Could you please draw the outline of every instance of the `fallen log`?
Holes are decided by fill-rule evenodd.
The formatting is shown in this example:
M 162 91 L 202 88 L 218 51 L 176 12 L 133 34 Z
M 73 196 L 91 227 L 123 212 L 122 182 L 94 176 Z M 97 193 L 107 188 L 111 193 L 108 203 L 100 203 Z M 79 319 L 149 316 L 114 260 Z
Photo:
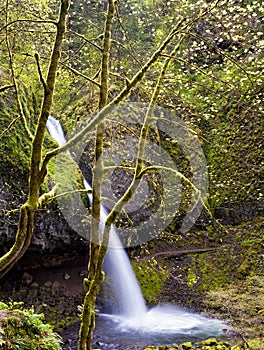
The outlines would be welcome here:
M 147 260 L 158 257 L 162 256 L 165 257 L 170 257 L 183 255 L 194 254 L 206 253 L 207 252 L 214 251 L 220 248 L 221 247 L 211 247 L 209 248 L 204 248 L 190 249 L 184 250 L 168 251 L 155 253 L 151 254 L 138 258 L 138 260 Z

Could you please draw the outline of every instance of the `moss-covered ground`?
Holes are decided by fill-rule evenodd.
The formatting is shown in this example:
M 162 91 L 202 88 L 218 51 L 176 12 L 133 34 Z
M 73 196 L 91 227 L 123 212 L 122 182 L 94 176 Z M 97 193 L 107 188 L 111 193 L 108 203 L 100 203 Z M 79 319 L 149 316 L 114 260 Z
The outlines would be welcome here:
M 217 231 L 210 227 L 203 231 L 190 232 L 184 236 L 165 231 L 164 236 L 150 243 L 147 248 L 148 252 L 143 257 L 142 252 L 138 252 L 137 260 L 133 264 L 147 300 L 151 294 L 151 300 L 163 302 L 171 302 L 190 307 L 195 310 L 223 319 L 230 323 L 242 346 L 232 349 L 263 349 L 264 327 L 263 321 L 264 311 L 264 230 L 263 217 L 259 217 L 237 226 L 227 226 L 221 231 Z M 179 347 L 179 349 L 192 349 L 197 348 L 205 349 L 209 347 L 199 347 L 192 345 L 194 347 Z M 226 349 L 219 344 L 212 349 Z M 207 251 L 200 248 L 215 248 Z M 146 274 L 147 278 L 141 278 Z
M 228 226 L 222 231 L 215 231 L 210 227 L 206 230 L 187 233 L 185 236 L 166 231 L 162 236 L 142 247 L 130 252 L 133 267 L 140 283 L 143 294 L 148 304 L 152 305 L 158 303 L 169 302 L 189 308 L 226 321 L 232 326 L 232 332 L 226 335 L 225 339 L 218 339 L 216 344 L 203 343 L 195 344 L 188 343 L 167 347 L 162 347 L 158 349 L 213 349 L 222 350 L 226 349 L 239 350 L 245 349 L 258 350 L 263 349 L 264 326 L 263 322 L 264 308 L 263 247 L 263 217 L 258 217 L 251 221 L 237 226 Z M 11 296 L 17 301 L 23 300 L 29 309 L 33 304 L 41 312 L 45 312 L 45 318 L 54 325 L 56 331 L 60 332 L 65 342 L 70 338 L 77 339 L 78 335 L 78 305 L 81 305 L 83 296 L 81 271 L 85 267 L 71 266 L 44 270 L 32 270 L 33 282 L 28 284 L 17 278 L 25 272 L 17 272 L 16 279 L 10 280 L 0 285 L 2 298 L 6 300 Z M 72 277 L 68 280 L 64 278 L 66 272 Z

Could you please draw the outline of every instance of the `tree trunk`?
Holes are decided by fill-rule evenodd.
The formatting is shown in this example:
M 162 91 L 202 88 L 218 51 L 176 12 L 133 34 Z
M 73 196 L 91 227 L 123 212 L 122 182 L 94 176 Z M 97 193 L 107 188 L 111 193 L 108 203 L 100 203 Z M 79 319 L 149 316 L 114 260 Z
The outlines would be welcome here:
M 100 223 L 101 203 L 101 185 L 103 173 L 103 159 L 102 159 L 104 135 L 104 124 L 103 121 L 97 126 L 95 149 L 95 165 L 93 171 L 92 198 L 92 219 L 88 271 L 88 278 L 85 282 L 88 288 L 84 300 L 79 338 L 79 350 L 92 350 L 92 338 L 95 325 L 95 309 L 96 297 L 103 279 L 102 264 L 98 262 L 99 253 L 101 241 Z M 111 29 L 113 21 L 115 9 L 114 0 L 108 0 L 108 10 L 104 29 L 103 46 L 101 66 L 100 93 L 98 108 L 100 110 L 106 106 L 108 97 L 109 58 L 110 57 L 111 37 Z
M 0 277 L 4 276 L 24 254 L 29 246 L 32 238 L 34 225 L 34 216 L 39 204 L 39 193 L 40 187 L 44 180 L 46 173 L 46 166 L 41 169 L 42 155 L 42 149 L 47 120 L 51 109 L 58 65 L 60 57 L 60 50 L 64 34 L 66 30 L 66 17 L 68 12 L 70 1 L 68 0 L 61 0 L 60 14 L 56 24 L 57 28 L 57 32 L 51 56 L 47 78 L 46 82 L 39 69 L 39 72 L 41 81 L 43 85 L 44 94 L 43 99 L 42 106 L 32 144 L 29 183 L 29 192 L 27 201 L 20 209 L 20 215 L 15 242 L 9 251 L 5 255 L 0 258 Z

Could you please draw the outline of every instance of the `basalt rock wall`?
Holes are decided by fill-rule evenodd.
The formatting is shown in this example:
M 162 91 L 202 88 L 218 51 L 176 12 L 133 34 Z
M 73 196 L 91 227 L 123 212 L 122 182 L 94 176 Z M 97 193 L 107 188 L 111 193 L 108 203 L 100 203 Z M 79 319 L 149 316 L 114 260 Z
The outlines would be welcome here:
M 87 249 L 88 243 L 86 240 L 81 237 L 70 227 L 55 203 L 37 211 L 35 217 L 35 227 L 32 242 L 29 251 L 36 254 L 49 254 L 61 252 L 62 253 L 77 251 L 83 252 L 83 250 Z M 11 246 L 14 241 L 19 217 L 19 208 L 25 201 L 27 188 L 26 179 L 20 179 L 19 186 L 17 186 L 17 183 L 12 183 L 15 179 L 11 177 L 10 178 L 1 176 L 0 179 L 0 248 L 1 254 L 5 253 Z

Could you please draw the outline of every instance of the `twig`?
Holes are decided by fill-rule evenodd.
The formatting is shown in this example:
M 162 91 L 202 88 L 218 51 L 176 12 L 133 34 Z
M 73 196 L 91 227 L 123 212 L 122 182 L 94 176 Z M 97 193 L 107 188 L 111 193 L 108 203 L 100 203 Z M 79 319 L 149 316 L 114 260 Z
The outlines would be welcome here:
M 57 199 L 61 197 L 74 194 L 79 193 L 83 193 L 87 194 L 93 192 L 90 190 L 84 189 L 80 189 L 78 190 L 74 190 L 61 193 L 55 196 L 54 195 L 54 199 Z
M 72 145 L 77 143 L 87 132 L 91 130 L 99 124 L 116 105 L 123 101 L 125 97 L 129 95 L 130 92 L 144 77 L 149 68 L 157 61 L 161 54 L 167 46 L 180 31 L 179 26 L 180 25 L 176 25 L 169 34 L 166 38 L 141 69 L 138 71 L 130 81 L 116 97 L 97 113 L 97 115 L 76 135 L 71 139 L 64 145 L 53 150 L 47 153 L 44 159 L 41 172 L 44 174 L 48 163 L 50 159 L 69 148 Z M 188 25 L 186 25 L 185 28 L 186 29 Z
M 16 95 L 17 103 L 19 111 L 22 121 L 24 128 L 28 137 L 31 141 L 33 140 L 33 136 L 27 124 L 26 117 L 23 110 L 22 104 L 20 100 L 18 87 L 16 79 L 14 66 L 13 61 L 13 54 L 11 50 L 10 44 L 8 36 L 7 26 L 3 26 L 6 28 L 5 39 L 7 47 L 9 58 L 11 74 Z M 6 23 L 8 20 L 8 8 L 6 8 Z M 8 7 L 8 3 L 7 2 L 6 7 Z
M 0 87 L 0 93 L 1 93 L 10 88 L 13 88 L 14 86 L 14 84 L 10 85 L 7 85 Z
M 45 193 L 40 196 L 38 200 L 38 204 L 39 208 L 41 208 L 45 205 L 50 203 L 51 202 L 52 202 L 55 197 L 55 194 L 58 189 L 61 185 L 62 184 L 58 183 L 53 187 L 53 189 L 47 193 Z
M 45 91 L 47 92 L 48 89 L 47 84 L 43 76 L 40 65 L 39 58 L 39 54 L 37 53 L 35 53 L 34 57 L 35 57 L 37 65 L 39 75 L 40 79 L 41 82 Z
M 58 24 L 54 21 L 50 20 L 41 20 L 25 19 L 19 19 L 12 21 L 6 24 L 0 28 L 0 32 L 6 29 L 10 26 L 11 26 L 16 23 L 28 22 L 31 23 L 47 23 L 56 25 Z
M 82 73 L 71 67 L 62 62 L 59 63 L 64 67 L 68 69 L 73 73 L 76 75 L 77 75 L 94 84 L 100 88 L 100 84 L 93 79 L 88 77 Z
M 1 132 L 0 137 L 1 139 L 9 130 L 10 132 L 10 130 L 13 126 L 17 122 L 21 119 L 21 115 L 20 115 L 14 119 L 8 126 L 8 127 Z
M 93 42 L 93 40 L 87 38 L 83 35 L 76 32 L 72 30 L 68 29 L 68 32 L 73 34 L 81 38 L 86 42 L 93 46 L 98 50 L 101 52 L 102 52 L 102 47 L 101 47 Z

